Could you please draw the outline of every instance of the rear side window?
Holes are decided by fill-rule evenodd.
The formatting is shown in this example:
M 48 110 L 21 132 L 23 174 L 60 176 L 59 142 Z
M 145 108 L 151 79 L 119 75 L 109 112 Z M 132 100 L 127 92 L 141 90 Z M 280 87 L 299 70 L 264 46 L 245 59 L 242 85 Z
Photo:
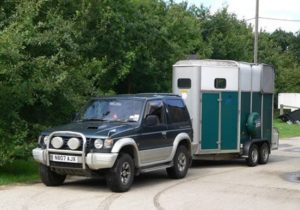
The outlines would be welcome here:
M 166 102 L 167 107 L 168 111 L 169 121 L 170 119 L 171 123 L 176 123 L 185 122 L 189 120 L 189 116 L 188 115 L 184 104 L 182 100 L 174 99 L 167 99 Z
M 225 89 L 226 87 L 226 79 L 222 78 L 216 78 L 214 82 L 214 87 L 217 89 Z
M 181 78 L 177 80 L 177 84 L 178 88 L 183 88 L 187 89 L 191 88 L 191 79 L 187 78 Z

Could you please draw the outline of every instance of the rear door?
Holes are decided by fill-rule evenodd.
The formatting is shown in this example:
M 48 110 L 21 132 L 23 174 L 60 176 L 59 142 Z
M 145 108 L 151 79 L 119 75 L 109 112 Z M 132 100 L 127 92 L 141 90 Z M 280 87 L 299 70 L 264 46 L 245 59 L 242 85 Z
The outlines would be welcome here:
M 234 151 L 238 150 L 238 100 L 238 88 L 237 83 L 238 74 L 238 69 L 208 68 L 203 68 L 203 72 L 201 80 L 202 81 L 201 100 L 200 104 L 202 117 L 201 128 L 201 150 L 213 153 L 221 151 Z
M 214 150 L 219 149 L 219 135 L 218 137 L 219 130 L 220 124 L 219 126 L 220 120 L 219 121 L 220 114 L 219 116 L 220 107 L 219 103 L 220 97 L 220 93 L 203 93 L 202 96 L 202 126 L 201 145 L 201 149 L 204 150 Z

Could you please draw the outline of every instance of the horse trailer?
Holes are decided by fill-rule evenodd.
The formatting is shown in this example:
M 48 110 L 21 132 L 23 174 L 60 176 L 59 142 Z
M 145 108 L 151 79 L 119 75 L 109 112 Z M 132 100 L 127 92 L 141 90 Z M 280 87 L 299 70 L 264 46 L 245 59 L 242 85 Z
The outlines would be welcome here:
M 274 69 L 271 65 L 261 64 L 253 64 L 241 62 L 222 60 L 181 60 L 173 65 L 173 80 L 172 85 L 173 93 L 180 95 L 184 100 L 186 104 L 192 120 L 193 132 L 193 159 L 209 159 L 216 160 L 242 157 L 246 159 L 249 166 L 254 166 L 258 163 L 263 164 L 267 163 L 272 149 L 277 149 L 278 145 L 278 131 L 272 127 L 273 113 L 274 89 L 274 84 L 275 74 Z

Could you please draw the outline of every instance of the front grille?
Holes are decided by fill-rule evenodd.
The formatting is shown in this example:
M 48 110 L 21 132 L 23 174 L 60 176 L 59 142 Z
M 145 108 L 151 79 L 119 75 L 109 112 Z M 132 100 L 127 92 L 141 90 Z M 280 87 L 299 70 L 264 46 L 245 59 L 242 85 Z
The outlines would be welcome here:
M 82 169 L 82 164 L 80 163 L 72 163 L 58 162 L 50 161 L 50 167 L 66 168 L 69 168 Z
M 92 140 L 94 139 L 88 138 L 86 140 L 86 153 L 89 153 L 93 147 L 93 143 Z

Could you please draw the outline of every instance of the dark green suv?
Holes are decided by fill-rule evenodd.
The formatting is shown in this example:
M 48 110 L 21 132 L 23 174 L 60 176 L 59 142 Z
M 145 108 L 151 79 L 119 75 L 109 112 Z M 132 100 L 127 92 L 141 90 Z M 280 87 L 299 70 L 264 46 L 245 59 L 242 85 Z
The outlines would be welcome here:
M 162 169 L 166 169 L 169 176 L 173 178 L 182 178 L 186 176 L 191 161 L 192 147 L 192 138 L 193 132 L 190 117 L 186 107 L 180 96 L 168 94 L 138 94 L 134 95 L 120 95 L 112 97 L 104 97 L 92 99 L 82 110 L 72 123 L 50 129 L 41 133 L 38 142 L 38 147 L 33 150 L 33 156 L 36 161 L 40 162 L 40 174 L 42 182 L 48 186 L 62 185 L 67 175 L 99 176 L 105 175 L 107 183 L 112 191 L 123 192 L 129 190 L 132 184 L 134 176 L 142 172 L 147 172 Z

